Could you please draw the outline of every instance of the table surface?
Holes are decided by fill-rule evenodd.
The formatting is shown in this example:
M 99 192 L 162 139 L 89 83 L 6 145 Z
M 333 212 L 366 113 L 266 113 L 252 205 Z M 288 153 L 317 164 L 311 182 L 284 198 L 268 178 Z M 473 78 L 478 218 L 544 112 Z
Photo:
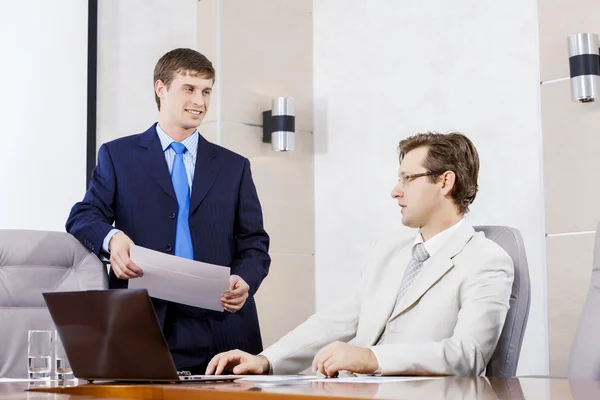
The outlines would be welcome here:
M 334 378 L 329 382 L 312 382 L 288 386 L 265 386 L 252 382 L 194 383 L 170 384 L 111 384 L 103 383 L 87 384 L 83 382 L 62 384 L 54 381 L 46 382 L 0 382 L 0 400 L 33 400 L 52 399 L 56 400 L 105 399 L 150 399 L 154 400 L 203 399 L 229 400 L 236 399 L 263 399 L 304 400 L 332 398 L 337 399 L 491 399 L 518 399 L 553 400 L 572 399 L 576 400 L 591 399 L 600 400 L 600 381 L 579 381 L 563 379 L 531 378 L 512 378 L 508 379 L 476 377 L 445 377 L 425 380 L 387 383 L 336 383 Z

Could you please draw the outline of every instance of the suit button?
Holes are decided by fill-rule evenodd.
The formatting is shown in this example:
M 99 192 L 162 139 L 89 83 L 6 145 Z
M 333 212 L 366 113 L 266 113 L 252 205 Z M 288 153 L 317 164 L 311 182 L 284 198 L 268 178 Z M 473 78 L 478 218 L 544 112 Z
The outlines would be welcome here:
M 176 215 L 174 212 L 172 212 L 169 214 L 169 218 L 171 219 L 175 219 Z
M 172 246 L 171 244 L 167 244 L 165 249 L 169 252 L 172 251 Z

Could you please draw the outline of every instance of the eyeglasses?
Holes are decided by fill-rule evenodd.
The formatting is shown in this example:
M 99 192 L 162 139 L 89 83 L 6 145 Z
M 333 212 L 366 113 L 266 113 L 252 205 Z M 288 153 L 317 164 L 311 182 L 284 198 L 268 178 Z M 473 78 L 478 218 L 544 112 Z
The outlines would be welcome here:
M 413 174 L 401 174 L 398 178 L 398 182 L 402 184 L 403 188 L 404 187 L 411 181 L 417 178 L 418 178 L 426 176 L 434 176 L 439 175 L 445 172 L 446 171 L 432 171 L 430 172 L 421 173 Z

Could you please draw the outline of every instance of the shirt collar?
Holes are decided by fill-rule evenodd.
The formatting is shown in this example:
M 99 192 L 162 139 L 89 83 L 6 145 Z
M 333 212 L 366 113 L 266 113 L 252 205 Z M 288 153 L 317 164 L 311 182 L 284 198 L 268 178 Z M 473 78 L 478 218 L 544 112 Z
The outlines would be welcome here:
M 424 242 L 420 230 L 417 234 L 414 244 L 424 243 L 425 248 L 430 256 L 431 257 L 440 250 L 452 235 L 464 221 L 465 219 L 464 216 L 461 220 L 452 226 L 437 234 L 428 240 Z
M 185 146 L 187 150 L 192 156 L 195 160 L 197 154 L 199 133 L 196 129 L 194 133 L 181 142 Z M 167 150 L 172 142 L 176 141 L 163 131 L 157 123 L 156 130 L 162 146 L 163 152 Z

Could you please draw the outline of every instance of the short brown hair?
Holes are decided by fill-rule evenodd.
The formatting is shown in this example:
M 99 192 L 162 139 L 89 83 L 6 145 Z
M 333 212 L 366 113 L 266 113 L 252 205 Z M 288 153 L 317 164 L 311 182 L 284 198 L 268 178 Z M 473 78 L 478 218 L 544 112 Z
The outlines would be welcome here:
M 181 73 L 183 74 L 187 72 L 194 76 L 201 76 L 206 79 L 212 79 L 214 84 L 215 76 L 215 71 L 211 62 L 202 54 L 194 50 L 187 48 L 178 48 L 165 53 L 158 61 L 154 70 L 154 84 L 158 80 L 162 81 L 168 89 L 174 78 L 176 73 Z M 160 98 L 155 94 L 155 100 L 160 111 Z
M 457 132 L 442 134 L 436 132 L 418 133 L 399 142 L 399 156 L 400 162 L 408 152 L 421 147 L 427 147 L 428 151 L 422 166 L 430 172 L 439 172 L 439 175 L 430 176 L 431 182 L 437 182 L 438 176 L 447 171 L 453 171 L 456 177 L 454 186 L 451 195 L 460 213 L 468 212 L 470 204 L 474 201 L 478 188 L 479 155 L 471 140 L 461 133 Z

